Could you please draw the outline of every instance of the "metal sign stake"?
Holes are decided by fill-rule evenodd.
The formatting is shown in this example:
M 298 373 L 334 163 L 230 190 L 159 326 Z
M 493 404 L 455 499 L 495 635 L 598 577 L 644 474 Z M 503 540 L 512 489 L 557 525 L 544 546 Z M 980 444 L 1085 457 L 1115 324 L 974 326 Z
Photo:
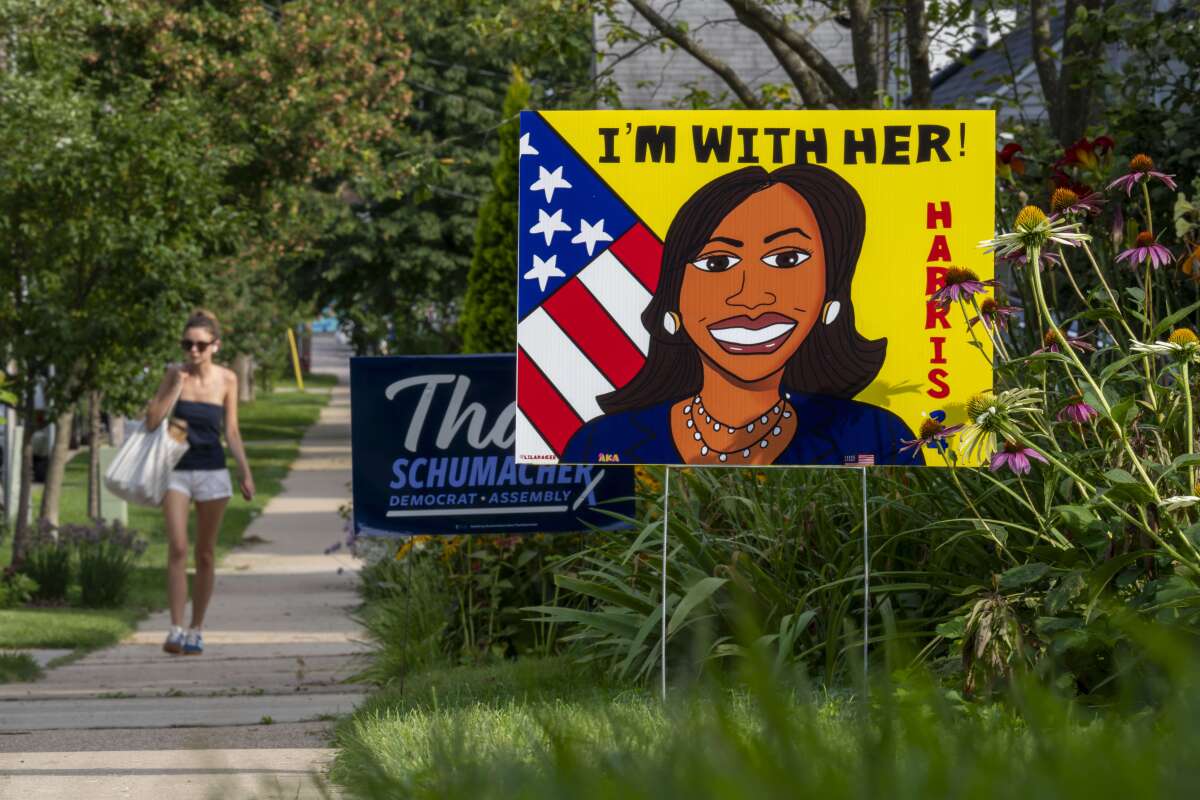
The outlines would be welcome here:
M 666 466 L 664 482 L 663 531 L 663 541 L 661 579 L 661 596 L 662 608 L 661 631 L 661 692 L 663 701 L 666 702 L 667 692 L 667 592 L 668 547 L 669 493 L 670 466 Z
M 863 514 L 863 539 L 864 573 L 863 581 L 864 589 L 863 628 L 863 658 L 864 682 L 868 676 L 869 609 L 870 601 L 870 555 L 868 515 L 867 469 L 864 465 L 861 470 L 862 506 Z

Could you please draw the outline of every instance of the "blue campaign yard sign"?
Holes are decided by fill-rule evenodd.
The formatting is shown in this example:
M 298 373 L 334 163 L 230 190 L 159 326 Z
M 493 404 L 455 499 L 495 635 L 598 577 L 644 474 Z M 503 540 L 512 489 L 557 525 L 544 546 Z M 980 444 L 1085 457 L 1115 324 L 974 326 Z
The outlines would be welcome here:
M 628 527 L 600 509 L 633 517 L 633 468 L 602 465 L 581 466 L 516 464 L 513 450 L 519 417 L 515 401 L 515 355 L 355 357 L 351 359 L 352 458 L 354 527 L 357 535 L 441 534 L 581 531 L 591 526 L 610 530 Z

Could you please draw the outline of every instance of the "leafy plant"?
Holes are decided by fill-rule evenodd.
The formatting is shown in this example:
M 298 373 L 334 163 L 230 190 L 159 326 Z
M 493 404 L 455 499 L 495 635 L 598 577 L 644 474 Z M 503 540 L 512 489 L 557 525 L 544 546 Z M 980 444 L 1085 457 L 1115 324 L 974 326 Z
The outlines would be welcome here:
M 872 604 L 863 609 L 862 502 L 856 475 L 832 470 L 673 470 L 666 604 L 668 656 L 679 679 L 747 656 L 746 645 L 733 636 L 744 624 L 759 632 L 753 648 L 770 650 L 780 665 L 799 659 L 828 682 L 846 674 L 862 641 L 865 611 L 868 641 L 901 640 L 917 643 L 913 658 L 961 679 L 966 690 L 989 695 L 1027 668 L 1079 693 L 1109 692 L 1129 638 L 1112 624 L 1109 600 L 1163 623 L 1193 628 L 1200 623 L 1200 491 L 1195 423 L 1195 371 L 1200 359 L 1192 227 L 1183 224 L 1177 241 L 1168 225 L 1177 181 L 1142 153 L 1120 159 L 1114 140 L 1099 136 L 1077 142 L 1039 169 L 1010 169 L 1019 149 L 997 153 L 1010 164 L 998 182 L 1005 228 L 988 246 L 997 252 L 1000 283 L 993 298 L 969 270 L 953 268 L 931 300 L 960 308 L 958 334 L 972 338 L 995 372 L 995 390 L 967 400 L 965 428 L 948 428 L 931 416 L 914 445 L 924 448 L 929 461 L 955 464 L 966 451 L 988 460 L 987 470 L 877 468 L 870 472 L 869 547 Z M 606 537 L 563 565 L 557 580 L 568 606 L 534 608 L 541 619 L 565 625 L 578 657 L 602 660 L 620 674 L 645 680 L 654 674 L 662 649 L 662 506 L 666 500 L 661 470 L 643 472 L 641 531 L 635 538 Z
M 62 535 L 74 544 L 79 559 L 80 604 L 86 607 L 97 608 L 119 607 L 124 601 L 130 588 L 130 580 L 138 558 L 146 548 L 145 540 L 138 538 L 135 531 L 125 529 L 118 521 L 110 522 L 98 521 L 88 525 L 69 525 L 64 527 Z
M 72 570 L 72 552 L 68 543 L 59 539 L 56 530 L 44 519 L 39 525 L 24 562 L 21 566 L 21 571 L 35 581 L 38 587 L 32 599 L 41 602 L 56 603 L 65 601 L 70 586 Z
M 36 581 L 11 567 L 6 567 L 0 574 L 0 609 L 12 608 L 24 605 L 30 601 L 38 587 Z

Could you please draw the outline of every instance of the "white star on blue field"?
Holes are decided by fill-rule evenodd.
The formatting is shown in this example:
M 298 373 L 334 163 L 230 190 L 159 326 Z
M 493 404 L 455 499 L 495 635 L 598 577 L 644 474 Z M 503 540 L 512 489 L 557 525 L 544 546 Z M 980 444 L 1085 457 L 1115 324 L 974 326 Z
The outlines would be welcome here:
M 638 221 L 632 212 L 548 125 L 537 112 L 521 112 L 520 161 L 518 298 L 519 316 L 523 319 L 560 286 L 569 280 Z

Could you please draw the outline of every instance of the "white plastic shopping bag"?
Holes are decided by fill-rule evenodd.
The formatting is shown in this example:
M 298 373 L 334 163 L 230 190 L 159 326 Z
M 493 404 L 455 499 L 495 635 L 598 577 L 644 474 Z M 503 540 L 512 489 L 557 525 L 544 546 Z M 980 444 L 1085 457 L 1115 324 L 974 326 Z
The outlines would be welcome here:
M 131 423 L 126 430 L 126 439 L 114 458 L 104 476 L 105 485 L 113 494 L 135 504 L 156 507 L 160 505 L 167 488 L 171 472 L 187 450 L 186 428 L 168 419 L 163 420 L 155 430 L 147 432 L 141 422 Z

